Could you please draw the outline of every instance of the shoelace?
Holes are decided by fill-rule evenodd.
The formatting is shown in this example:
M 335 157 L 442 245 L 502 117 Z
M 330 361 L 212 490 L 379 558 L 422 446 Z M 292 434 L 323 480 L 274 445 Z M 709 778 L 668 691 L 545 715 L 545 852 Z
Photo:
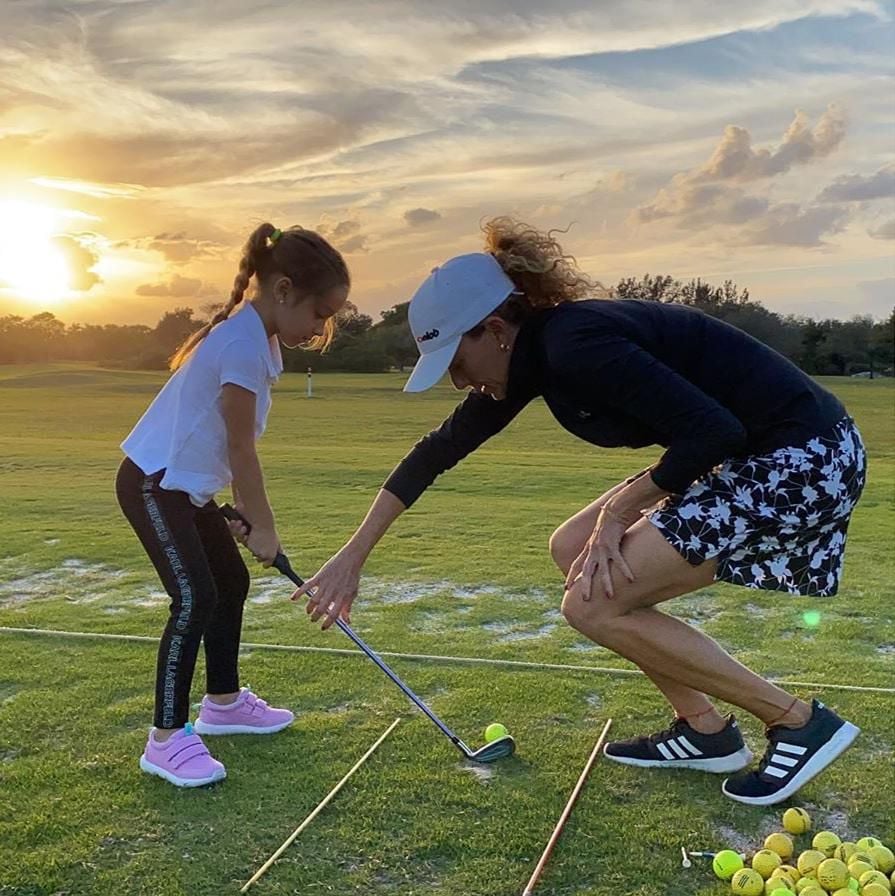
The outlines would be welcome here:
M 676 716 L 671 725 L 667 728 L 650 736 L 649 740 L 653 743 L 669 739 L 677 735 L 681 728 L 687 722 L 683 719 Z

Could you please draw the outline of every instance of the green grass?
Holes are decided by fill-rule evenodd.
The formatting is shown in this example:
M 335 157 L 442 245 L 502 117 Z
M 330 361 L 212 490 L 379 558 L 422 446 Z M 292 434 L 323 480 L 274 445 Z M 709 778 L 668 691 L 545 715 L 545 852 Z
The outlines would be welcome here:
M 643 678 L 394 660 L 395 669 L 467 740 L 477 745 L 486 722 L 503 720 L 520 742 L 519 754 L 481 778 L 464 767 L 453 750 L 372 665 L 356 657 L 249 650 L 242 659 L 243 677 L 264 695 L 301 711 L 296 726 L 276 738 L 217 738 L 211 746 L 229 769 L 227 782 L 207 790 L 182 792 L 139 773 L 136 764 L 151 717 L 154 649 L 151 644 L 71 640 L 0 633 L 0 896 L 127 893 L 163 896 L 234 893 L 398 714 L 404 720 L 372 759 L 257 886 L 258 893 L 508 896 L 520 893 L 606 717 L 624 737 L 667 721 L 667 710 Z M 652 460 L 654 451 L 600 451 L 569 437 L 538 404 L 425 495 L 374 551 L 354 617 L 356 629 L 378 649 L 629 668 L 628 664 L 577 636 L 557 615 L 561 586 L 545 549 L 552 528 L 606 488 Z M 151 568 L 114 502 L 113 483 L 120 441 L 163 381 L 157 374 L 56 366 L 0 368 L 0 476 L 4 519 L 0 567 L 0 625 L 156 635 L 166 612 Z M 852 525 L 844 585 L 837 598 L 817 601 L 715 586 L 667 606 L 713 636 L 761 674 L 805 681 L 891 686 L 895 683 L 892 538 L 895 471 L 892 382 L 827 380 L 856 418 L 870 450 L 870 480 Z M 444 387 L 418 397 L 400 394 L 400 376 L 317 375 L 317 398 L 306 400 L 303 375 L 281 381 L 262 455 L 282 535 L 299 572 L 312 571 L 345 541 L 395 461 L 454 405 L 457 395 Z M 680 869 L 679 847 L 752 846 L 778 826 L 779 810 L 749 809 L 722 798 L 717 778 L 687 772 L 669 777 L 598 763 L 537 891 L 556 896 L 705 896 L 727 892 L 704 868 Z M 820 695 L 865 730 L 853 748 L 798 798 L 820 824 L 856 836 L 869 832 L 892 841 L 893 697 L 821 689 Z M 245 641 L 350 647 L 337 632 L 323 634 L 279 594 L 278 582 L 262 569 L 246 616 Z M 757 721 L 742 720 L 754 748 L 762 741 Z M 809 629 L 801 619 L 806 609 L 820 610 L 821 625 Z

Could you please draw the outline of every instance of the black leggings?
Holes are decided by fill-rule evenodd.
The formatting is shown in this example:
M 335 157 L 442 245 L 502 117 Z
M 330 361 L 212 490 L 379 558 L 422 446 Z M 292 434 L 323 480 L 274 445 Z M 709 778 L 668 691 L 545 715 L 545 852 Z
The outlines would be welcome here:
M 157 667 L 154 724 L 159 728 L 181 728 L 189 718 L 191 685 L 200 641 L 204 638 L 207 692 L 214 694 L 232 693 L 239 689 L 238 656 L 244 603 L 249 589 L 249 573 L 223 516 L 213 501 L 198 509 L 185 492 L 162 489 L 159 484 L 164 471 L 147 476 L 127 457 L 117 471 L 116 490 L 119 504 L 150 558 L 171 600 L 168 619 L 160 643 Z

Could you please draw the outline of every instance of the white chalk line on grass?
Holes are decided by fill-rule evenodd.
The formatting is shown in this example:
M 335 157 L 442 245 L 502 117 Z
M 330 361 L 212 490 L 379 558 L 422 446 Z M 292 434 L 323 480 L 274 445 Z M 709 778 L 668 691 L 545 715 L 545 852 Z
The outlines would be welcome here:
M 643 672 L 637 669 L 537 662 L 481 657 L 469 657 L 407 653 L 390 651 L 377 651 L 377 656 L 422 661 L 464 664 L 480 664 L 534 670 L 548 670 L 572 672 L 582 672 L 623 676 L 643 676 Z M 0 626 L 0 634 L 19 634 L 78 639 L 107 640 L 158 644 L 159 639 L 151 636 L 29 628 Z M 240 646 L 245 649 L 324 654 L 361 657 L 365 655 L 362 651 L 348 648 L 242 642 Z M 891 695 L 895 695 L 895 687 L 862 686 L 819 682 L 808 682 L 778 679 L 768 679 L 771 683 L 783 686 Z

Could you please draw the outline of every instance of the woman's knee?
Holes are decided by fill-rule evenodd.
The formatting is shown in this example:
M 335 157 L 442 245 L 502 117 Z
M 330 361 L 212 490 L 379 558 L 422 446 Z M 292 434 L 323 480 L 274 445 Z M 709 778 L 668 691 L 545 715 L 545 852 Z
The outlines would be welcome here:
M 606 599 L 595 596 L 585 599 L 584 588 L 580 579 L 564 592 L 561 608 L 561 612 L 568 625 L 598 643 L 610 640 L 612 627 L 619 617 L 616 605 Z
M 549 540 L 549 548 L 551 556 L 558 567 L 564 574 L 568 572 L 581 550 L 581 546 L 577 542 L 569 524 L 565 522 L 553 532 Z

